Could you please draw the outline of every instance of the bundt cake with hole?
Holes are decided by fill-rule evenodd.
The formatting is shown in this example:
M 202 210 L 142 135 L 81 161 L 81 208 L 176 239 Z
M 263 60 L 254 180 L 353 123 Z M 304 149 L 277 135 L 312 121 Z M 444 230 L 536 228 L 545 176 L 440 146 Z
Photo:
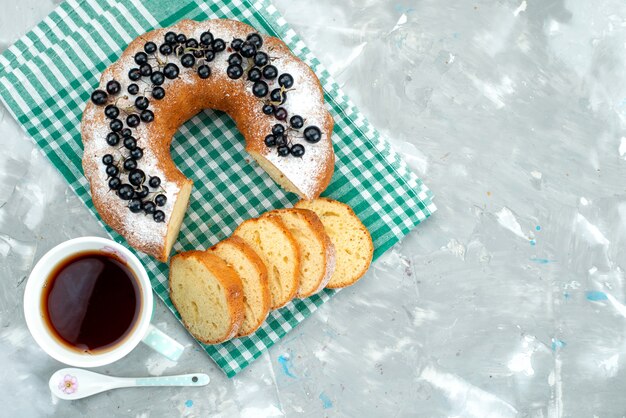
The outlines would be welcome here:
M 316 213 L 321 221 L 335 248 L 336 260 L 335 270 L 326 287 L 331 288 L 341 288 L 352 285 L 366 273 L 372 261 L 374 248 L 370 233 L 353 211 L 351 207 L 341 202 L 325 198 L 320 198 L 308 201 L 300 201 L 294 206 L 297 208 L 308 209 Z
M 265 217 L 276 217 L 282 220 L 291 233 L 298 244 L 300 251 L 300 284 L 296 297 L 301 298 L 309 297 L 323 289 L 328 284 L 335 267 L 335 254 L 334 247 L 322 223 L 315 212 L 305 209 L 290 208 L 273 210 L 263 215 Z
M 333 120 L 324 105 L 323 93 L 318 79 L 309 67 L 292 54 L 286 45 L 279 39 L 261 34 L 250 26 L 234 20 L 215 20 L 201 21 L 184 20 L 171 27 L 151 31 L 132 41 L 118 60 L 105 70 L 84 111 L 82 120 L 83 170 L 90 184 L 93 203 L 104 221 L 124 237 L 133 247 L 165 262 L 177 237 L 189 200 L 192 184 L 173 163 L 170 153 L 172 137 L 182 123 L 203 109 L 208 108 L 224 111 L 230 115 L 245 138 L 246 150 L 271 177 L 286 190 L 306 199 L 316 198 L 328 185 L 333 173 L 335 159 L 331 139 Z

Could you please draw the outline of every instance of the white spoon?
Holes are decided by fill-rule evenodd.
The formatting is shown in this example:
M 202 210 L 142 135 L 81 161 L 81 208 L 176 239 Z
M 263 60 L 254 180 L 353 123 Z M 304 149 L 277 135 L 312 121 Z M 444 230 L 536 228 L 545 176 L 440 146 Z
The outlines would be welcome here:
M 49 386 L 52 393 L 60 399 L 69 400 L 74 400 L 83 398 L 109 390 L 119 388 L 142 386 L 204 386 L 208 384 L 210 380 L 208 375 L 200 373 L 171 376 L 140 378 L 124 378 L 108 376 L 77 368 L 65 368 L 57 371 L 52 375 L 49 381 Z

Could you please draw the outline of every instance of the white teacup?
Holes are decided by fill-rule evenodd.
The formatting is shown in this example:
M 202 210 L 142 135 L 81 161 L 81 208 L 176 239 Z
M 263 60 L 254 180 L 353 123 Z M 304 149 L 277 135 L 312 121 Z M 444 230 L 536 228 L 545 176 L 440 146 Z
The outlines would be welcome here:
M 175 361 L 179 358 L 184 349 L 182 345 L 150 324 L 154 304 L 151 284 L 147 272 L 135 255 L 123 246 L 111 240 L 98 237 L 83 237 L 64 242 L 53 248 L 41 258 L 32 270 L 25 288 L 24 301 L 25 318 L 30 332 L 40 347 L 53 358 L 66 364 L 77 367 L 96 367 L 106 365 L 121 359 L 131 351 L 142 341 L 158 352 Z M 56 338 L 46 322 L 42 309 L 43 290 L 50 276 L 58 265 L 76 254 L 94 251 L 113 254 L 125 262 L 134 274 L 138 282 L 140 298 L 140 312 L 131 330 L 121 341 L 109 349 L 92 353 L 79 351 L 66 346 Z

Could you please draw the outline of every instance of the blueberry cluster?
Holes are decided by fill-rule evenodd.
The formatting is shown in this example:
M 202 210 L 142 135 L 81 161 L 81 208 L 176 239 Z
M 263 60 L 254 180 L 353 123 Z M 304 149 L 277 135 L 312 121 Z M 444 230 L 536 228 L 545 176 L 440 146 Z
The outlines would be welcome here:
M 142 212 L 153 217 L 154 221 L 159 222 L 164 222 L 165 218 L 165 213 L 157 208 L 166 205 L 167 198 L 164 194 L 159 193 L 161 181 L 158 176 L 150 177 L 147 182 L 148 186 L 146 186 L 146 176 L 143 170 L 137 168 L 137 161 L 143 154 L 141 148 L 136 147 L 135 140 L 131 137 L 126 137 L 124 141 L 124 147 L 130 150 L 130 156 L 120 156 L 117 162 L 111 153 L 103 156 L 102 161 L 106 168 L 106 172 L 109 177 L 109 186 L 111 190 L 115 190 L 120 198 L 128 202 L 128 207 L 131 212 L 136 213 Z M 121 171 L 127 172 L 128 183 L 124 183 L 120 177 Z
M 104 113 L 109 122 L 110 131 L 106 137 L 107 144 L 112 147 L 122 145 L 117 151 L 118 157 L 117 162 L 112 154 L 105 154 L 102 159 L 107 174 L 109 178 L 108 183 L 110 189 L 116 192 L 121 199 L 127 201 L 129 210 L 134 213 L 142 211 L 147 215 L 151 215 L 156 222 L 164 222 L 165 216 L 163 211 L 156 209 L 160 206 L 164 206 L 167 200 L 166 196 L 148 188 L 145 184 L 146 178 L 144 171 L 138 168 L 138 162 L 143 156 L 143 149 L 137 145 L 137 140 L 133 135 L 131 128 L 136 128 L 141 122 L 148 123 L 154 121 L 154 113 L 148 109 L 150 102 L 145 96 L 138 96 L 135 100 L 134 105 L 127 108 L 121 108 L 116 105 L 116 101 L 107 105 L 110 97 L 118 96 L 121 90 L 120 82 L 111 79 L 106 86 L 106 91 L 96 90 L 91 97 L 95 105 L 105 106 Z M 160 185 L 160 177 L 149 177 L 148 183 L 152 189 L 158 189 Z M 146 51 L 153 49 L 149 42 L 145 47 Z M 120 117 L 123 113 L 125 117 L 125 123 Z
M 288 134 L 299 131 L 304 125 L 304 119 L 299 115 L 289 116 L 287 110 L 281 106 L 287 99 L 287 94 L 294 84 L 294 77 L 288 73 L 279 74 L 278 69 L 271 62 L 271 57 L 265 52 L 260 50 L 264 43 L 262 37 L 255 32 L 247 36 L 245 41 L 238 38 L 233 39 L 230 46 L 231 53 L 228 58 L 227 75 L 232 79 L 239 79 L 247 72 L 247 80 L 253 83 L 251 92 L 257 97 L 265 101 L 262 110 L 265 115 L 273 115 L 278 121 L 285 121 L 289 118 L 289 127 L 279 124 L 274 125 L 272 133 L 265 138 L 265 144 L 269 147 L 277 147 L 278 155 L 300 157 L 304 155 L 305 149 L 302 144 L 292 145 Z M 309 126 L 304 131 L 304 139 L 311 144 L 321 141 L 321 130 L 315 126 Z M 270 90 L 268 83 L 276 79 L 279 87 Z

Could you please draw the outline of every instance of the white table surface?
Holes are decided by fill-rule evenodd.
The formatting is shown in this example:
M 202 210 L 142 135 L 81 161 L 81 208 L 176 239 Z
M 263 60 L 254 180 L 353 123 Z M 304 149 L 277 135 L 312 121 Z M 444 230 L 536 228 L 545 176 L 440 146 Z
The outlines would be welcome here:
M 504 417 L 623 416 L 626 412 L 626 294 L 624 274 L 626 259 L 626 3 L 618 0 L 385 1 L 277 0 L 277 6 L 370 120 L 388 137 L 435 194 L 439 212 L 378 261 L 362 281 L 339 294 L 236 378 L 228 379 L 196 345 L 161 302 L 157 303 L 154 322 L 188 347 L 182 359 L 176 364 L 141 346 L 117 363 L 97 370 L 107 374 L 133 376 L 206 372 L 213 382 L 205 388 L 156 388 L 119 390 L 76 402 L 54 400 L 46 387 L 49 376 L 62 365 L 45 356 L 26 330 L 21 306 L 25 280 L 34 263 L 49 247 L 73 237 L 106 234 L 53 168 L 0 105 L 0 406 L 0 417 L 50 416 L 131 417 L 192 416 L 346 416 Z M 56 7 L 50 0 L 0 0 L 0 51 L 6 48 Z

